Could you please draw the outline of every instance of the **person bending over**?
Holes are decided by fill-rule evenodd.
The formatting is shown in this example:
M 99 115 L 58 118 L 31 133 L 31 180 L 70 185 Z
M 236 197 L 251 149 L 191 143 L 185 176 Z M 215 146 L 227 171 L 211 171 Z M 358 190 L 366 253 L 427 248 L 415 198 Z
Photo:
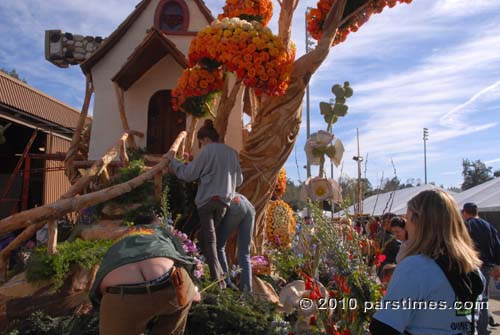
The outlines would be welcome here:
M 188 312 L 193 301 L 199 301 L 201 296 L 197 292 L 189 274 L 194 264 L 194 260 L 185 254 L 180 244 L 167 232 L 151 226 L 132 227 L 128 233 L 116 242 L 105 255 L 89 294 L 90 299 L 94 306 L 99 308 L 99 335 L 135 335 L 142 334 L 146 329 L 151 321 L 155 319 L 152 330 L 152 334 L 171 334 L 176 335 L 184 333 Z M 148 221 L 155 220 L 152 215 Z

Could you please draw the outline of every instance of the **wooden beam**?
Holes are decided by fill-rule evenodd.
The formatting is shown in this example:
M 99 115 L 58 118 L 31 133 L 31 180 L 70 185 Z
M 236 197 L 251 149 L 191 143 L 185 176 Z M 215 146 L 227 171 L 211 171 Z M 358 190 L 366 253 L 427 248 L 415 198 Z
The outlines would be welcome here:
M 88 161 L 76 161 L 72 162 L 72 166 L 75 168 L 80 169 L 88 169 L 92 166 L 97 162 L 99 161 L 95 160 L 90 160 Z M 123 167 L 123 163 L 120 161 L 113 161 L 108 164 L 108 167 Z
M 48 253 L 52 255 L 56 254 L 57 250 L 57 239 L 58 233 L 57 220 L 50 220 L 48 224 L 48 234 L 47 249 Z
M 129 125 L 128 122 L 126 115 L 124 99 L 124 93 L 120 86 L 119 87 L 118 83 L 114 82 L 115 93 L 118 105 L 119 112 L 122 125 L 124 132 L 129 133 L 130 131 Z M 134 149 L 134 150 L 138 148 L 133 137 L 129 137 L 128 141 L 130 148 Z
M 11 252 L 17 249 L 34 235 L 37 231 L 43 227 L 46 223 L 44 220 L 43 222 L 39 222 L 34 225 L 28 227 L 4 248 L 0 253 L 0 281 L 4 282 L 7 278 L 7 274 L 9 259 Z
M 77 177 L 76 171 L 72 169 L 71 163 L 74 161 L 77 154 L 81 139 L 81 134 L 87 120 L 88 112 L 91 99 L 93 92 L 94 92 L 91 75 L 87 73 L 86 78 L 86 86 L 84 102 L 82 108 L 78 122 L 75 130 L 73 134 L 71 145 L 66 154 L 65 161 L 66 174 L 71 182 L 73 180 Z
M 22 194 L 22 203 L 21 210 L 25 210 L 28 208 L 29 194 L 30 179 L 31 157 L 27 156 L 24 163 L 23 181 Z
M 48 221 L 60 218 L 64 215 L 108 201 L 131 191 L 140 186 L 168 167 L 169 161 L 166 154 L 162 156 L 161 161 L 150 170 L 124 183 L 112 186 L 99 191 L 66 199 L 61 199 L 54 203 L 24 211 L 0 220 L 0 234 L 2 234 L 30 226 L 42 221 Z M 188 134 L 184 131 L 180 133 L 170 149 L 176 152 Z

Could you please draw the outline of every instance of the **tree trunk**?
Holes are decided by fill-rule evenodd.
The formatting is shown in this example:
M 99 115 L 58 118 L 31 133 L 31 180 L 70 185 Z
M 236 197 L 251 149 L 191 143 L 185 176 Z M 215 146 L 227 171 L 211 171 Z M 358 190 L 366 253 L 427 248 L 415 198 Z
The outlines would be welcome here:
M 281 168 L 288 158 L 295 144 L 300 127 L 302 116 L 302 104 L 305 91 L 311 77 L 328 55 L 344 12 L 345 5 L 347 0 L 338 0 L 328 14 L 323 27 L 323 35 L 316 48 L 311 52 L 303 56 L 295 62 L 291 77 L 290 84 L 285 95 L 281 97 L 268 98 L 262 104 L 254 122 L 250 133 L 243 149 L 240 153 L 242 169 L 244 174 L 244 182 L 239 191 L 254 204 L 256 211 L 256 218 L 253 243 L 253 253 L 262 254 L 265 237 L 265 219 L 266 207 L 270 199 Z M 288 0 L 290 6 L 281 9 L 289 11 L 290 15 L 294 14 L 288 9 L 293 7 L 293 0 Z M 290 35 L 289 33 L 281 31 L 282 38 Z
M 71 144 L 66 155 L 65 162 L 65 169 L 66 175 L 71 183 L 76 179 L 78 175 L 77 171 L 73 168 L 72 163 L 75 159 L 78 152 L 79 145 L 81 140 L 81 135 L 87 119 L 88 111 L 91 99 L 93 92 L 93 88 L 92 79 L 90 75 L 86 75 L 86 91 L 83 105 L 78 123 L 73 135 Z

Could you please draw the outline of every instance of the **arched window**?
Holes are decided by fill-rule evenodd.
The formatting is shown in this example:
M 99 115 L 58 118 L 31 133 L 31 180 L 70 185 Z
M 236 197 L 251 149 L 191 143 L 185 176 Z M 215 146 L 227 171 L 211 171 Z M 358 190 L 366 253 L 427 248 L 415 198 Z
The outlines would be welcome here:
M 183 0 L 162 0 L 159 5 L 157 11 L 155 19 L 155 26 L 160 30 L 167 33 L 178 33 L 187 32 L 189 23 L 189 14 L 187 6 Z

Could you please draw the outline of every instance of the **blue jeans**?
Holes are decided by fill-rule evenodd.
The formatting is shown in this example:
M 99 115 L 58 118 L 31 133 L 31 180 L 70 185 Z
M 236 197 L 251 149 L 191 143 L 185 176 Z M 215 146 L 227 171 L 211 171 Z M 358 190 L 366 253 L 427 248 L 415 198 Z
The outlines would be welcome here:
M 477 323 L 477 327 L 478 335 L 485 335 L 489 334 L 488 327 L 489 316 L 489 312 L 488 308 L 484 308 L 479 311 L 479 318 Z M 487 303 L 489 296 L 489 288 L 490 276 L 491 266 L 482 266 L 481 271 L 485 278 L 485 286 L 484 290 L 482 294 L 482 301 Z
M 238 195 L 234 198 L 238 201 L 232 201 L 228 210 L 221 224 L 216 228 L 217 240 L 217 251 L 219 260 L 223 270 L 227 275 L 229 271 L 225 250 L 227 241 L 235 229 L 238 229 L 237 245 L 238 263 L 242 270 L 240 277 L 240 290 L 247 292 L 252 292 L 252 274 L 250 260 L 250 249 L 254 226 L 255 218 L 255 210 L 252 204 L 243 196 Z
M 206 258 L 207 263 L 209 267 L 211 278 L 213 280 L 221 280 L 220 287 L 225 288 L 225 282 L 222 281 L 223 275 L 223 270 L 217 255 L 216 234 L 216 227 L 219 226 L 227 210 L 227 205 L 219 200 L 210 200 L 209 202 L 198 209 L 198 211 L 200 222 L 201 244 L 202 250 Z

